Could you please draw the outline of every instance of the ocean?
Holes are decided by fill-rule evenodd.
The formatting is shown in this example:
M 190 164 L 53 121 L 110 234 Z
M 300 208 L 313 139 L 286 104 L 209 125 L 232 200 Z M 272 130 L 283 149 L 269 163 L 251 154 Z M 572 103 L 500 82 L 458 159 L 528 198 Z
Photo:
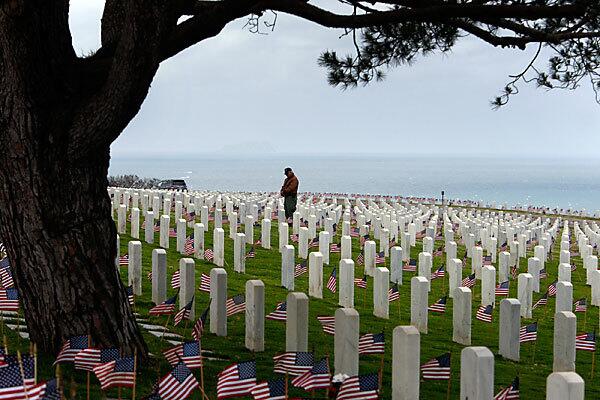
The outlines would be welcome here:
M 287 156 L 277 154 L 264 157 L 241 157 L 230 155 L 209 155 L 155 158 L 113 156 L 109 171 L 110 175 L 135 174 L 141 177 L 154 177 L 163 179 L 184 178 L 190 189 L 240 191 L 278 191 L 284 178 L 283 169 L 290 165 L 300 179 L 300 191 L 396 195 L 426 197 L 439 197 L 443 189 L 448 199 L 474 200 L 501 205 L 527 205 L 555 207 L 595 212 L 600 209 L 600 159 L 522 158 L 403 156 L 327 156 Z

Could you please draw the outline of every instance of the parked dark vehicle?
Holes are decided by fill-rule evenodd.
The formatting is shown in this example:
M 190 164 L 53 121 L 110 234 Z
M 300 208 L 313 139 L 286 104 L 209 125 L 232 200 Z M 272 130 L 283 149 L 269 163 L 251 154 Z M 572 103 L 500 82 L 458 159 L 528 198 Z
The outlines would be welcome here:
M 161 180 L 157 186 L 158 189 L 175 190 L 183 190 L 181 191 L 187 190 L 187 186 L 185 181 L 181 179 L 173 179 L 169 180 Z

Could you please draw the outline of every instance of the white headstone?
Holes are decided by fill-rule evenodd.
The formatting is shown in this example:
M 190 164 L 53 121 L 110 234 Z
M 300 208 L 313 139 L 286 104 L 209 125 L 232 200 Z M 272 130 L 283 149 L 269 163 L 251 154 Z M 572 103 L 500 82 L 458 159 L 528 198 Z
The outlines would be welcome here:
M 421 333 L 427 333 L 428 327 L 428 289 L 429 281 L 424 277 L 416 276 L 411 279 L 411 325 L 415 326 Z

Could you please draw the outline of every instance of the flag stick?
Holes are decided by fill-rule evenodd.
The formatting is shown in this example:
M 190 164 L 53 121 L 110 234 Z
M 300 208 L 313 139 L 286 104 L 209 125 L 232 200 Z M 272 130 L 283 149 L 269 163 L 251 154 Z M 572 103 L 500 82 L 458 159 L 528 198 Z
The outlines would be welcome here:
M 329 390 L 331 386 L 331 379 L 329 379 L 329 385 L 326 389 L 325 387 L 325 398 L 328 398 L 329 394 Z M 327 366 L 329 374 L 331 373 L 330 368 L 329 358 L 329 354 L 327 352 L 326 356 L 327 362 Z
M 86 384 L 87 396 L 87 400 L 91 399 L 90 398 L 90 371 L 87 371 L 87 380 Z M 88 349 L 91 345 L 91 338 L 89 334 L 88 335 L 88 344 L 87 342 Z
M 584 324 L 583 331 L 587 330 L 586 329 L 587 321 L 587 305 L 586 307 L 586 311 L 584 313 Z
M 451 373 L 450 376 L 448 380 L 447 391 L 447 395 L 446 399 L 449 400 L 450 400 L 451 388 L 451 384 L 452 380 L 451 377 Z M 451 363 L 451 356 L 452 354 L 450 352 L 450 365 Z
M 21 335 L 19 334 L 20 328 L 20 307 L 17 311 L 17 349 L 21 348 L 20 347 L 20 343 Z
M 200 356 L 201 360 L 200 371 L 200 389 L 202 393 L 203 399 L 204 397 L 208 400 L 209 400 L 207 395 L 205 394 L 204 387 L 204 371 L 203 367 L 204 363 L 201 348 L 200 351 Z
M 137 373 L 137 349 L 135 349 L 134 352 L 134 365 L 133 372 L 134 378 L 133 382 L 132 395 L 132 400 L 135 400 L 136 394 Z M 119 399 L 121 394 L 119 389 Z
M 595 360 L 595 350 L 592 355 L 592 360 L 591 373 L 591 377 L 593 380 L 594 376 Z
M 28 399 L 28 396 L 27 385 L 25 385 L 25 377 L 24 370 L 22 362 L 21 353 L 18 349 L 17 352 L 17 354 L 20 372 L 21 378 L 23 382 L 23 390 L 25 397 L 25 399 Z
M 33 343 L 33 347 L 34 363 L 34 384 L 37 384 L 38 363 L 37 356 L 37 344 L 35 343 Z
M 58 389 L 60 394 L 60 400 L 63 400 L 64 398 L 64 394 L 62 390 L 61 389 L 62 376 L 61 375 L 60 364 L 56 364 L 55 375 L 56 380 Z
M 172 314 L 169 314 L 166 322 L 164 326 L 163 332 L 161 336 L 161 343 L 164 338 L 167 330 L 167 327 L 171 319 Z
M 286 371 L 285 376 L 285 390 L 284 399 L 288 400 L 288 374 Z
M 379 392 L 381 395 L 382 385 L 383 376 L 384 358 L 384 354 L 382 351 L 381 355 L 380 362 L 379 374 L 378 375 Z

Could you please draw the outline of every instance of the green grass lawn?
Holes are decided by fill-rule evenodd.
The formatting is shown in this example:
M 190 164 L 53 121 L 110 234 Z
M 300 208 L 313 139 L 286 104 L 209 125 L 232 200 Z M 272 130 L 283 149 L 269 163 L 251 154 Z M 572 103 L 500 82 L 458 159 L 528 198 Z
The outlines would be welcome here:
M 228 337 L 218 337 L 205 331 L 201 348 L 214 352 L 216 357 L 226 361 L 206 361 L 204 371 L 205 390 L 210 398 L 216 398 L 216 375 L 229 364 L 255 358 L 257 363 L 257 379 L 261 381 L 274 377 L 272 356 L 285 351 L 285 323 L 265 320 L 265 352 L 253 353 L 244 348 L 245 327 L 243 313 L 228 318 Z M 522 320 L 522 325 L 535 321 L 539 323 L 537 344 L 528 343 L 521 345 L 521 361 L 517 363 L 495 356 L 495 393 L 508 384 L 518 375 L 521 382 L 521 399 L 545 399 L 546 378 L 552 371 L 553 314 L 555 298 L 551 297 L 547 306 L 535 309 L 531 320 Z M 278 241 L 277 226 L 274 220 L 271 233 L 271 251 L 256 247 L 256 258 L 246 260 L 246 274 L 238 274 L 233 271 L 233 241 L 228 238 L 229 227 L 225 226 L 225 256 L 228 275 L 228 297 L 244 292 L 246 280 L 259 279 L 266 283 L 265 315 L 274 310 L 278 302 L 284 301 L 288 292 L 280 286 L 281 255 L 276 249 Z M 360 334 L 386 332 L 386 351 L 383 362 L 383 385 L 380 398 L 391 398 L 392 330 L 399 325 L 408 325 L 410 320 L 410 279 L 417 274 L 404 272 L 404 285 L 400 287 L 400 301 L 391 303 L 389 321 L 373 317 L 372 279 L 366 290 L 355 287 L 355 307 L 360 314 Z M 459 396 L 460 353 L 463 346 L 452 342 L 452 301 L 449 299 L 445 314 L 429 313 L 429 334 L 421 335 L 421 363 L 447 352 L 452 353 L 452 378 L 450 382 L 451 399 Z M 324 288 L 323 299 L 309 299 L 309 349 L 315 352 L 315 360 L 328 355 L 333 369 L 333 337 L 324 333 L 316 318 L 317 315 L 333 315 L 337 307 L 338 294 Z M 494 309 L 493 324 L 487 324 L 473 318 L 481 300 L 479 280 L 473 291 L 472 346 L 487 346 L 495 355 L 498 350 L 498 330 L 499 308 Z M 150 359 L 139 368 L 136 398 L 141 398 L 150 393 L 155 380 L 170 371 L 170 366 L 163 357 Z M 143 318 L 147 318 L 149 309 L 154 306 L 151 300 L 151 283 L 146 276 L 151 270 L 151 251 L 157 247 L 158 237 L 156 232 L 154 245 L 142 241 L 143 295 L 135 298 L 135 309 Z M 67 398 L 86 398 L 86 373 L 73 370 L 69 364 L 61 368 Z M 577 372 L 586 380 L 586 398 L 600 398 L 600 383 L 595 379 L 590 379 L 592 370 L 592 353 L 577 351 Z M 572 275 L 574 301 L 584 296 L 591 300 L 590 288 L 585 285 L 585 272 L 580 258 L 575 256 L 574 261 L 578 267 Z M 448 387 L 447 381 L 421 381 L 421 399 L 445 399 Z M 560 243 L 555 243 L 554 259 L 546 263 L 548 278 L 541 282 L 541 293 L 534 295 L 534 304 L 556 278 Z M 598 327 L 598 308 L 589 306 L 587 316 L 578 313 L 578 334 L 584 330 L 592 331 Z M 170 278 L 179 265 L 180 254 L 175 251 L 177 241 L 172 237 L 167 253 L 168 275 L 168 297 L 176 292 L 170 288 Z M 360 374 L 376 372 L 380 369 L 380 355 L 360 356 Z M 448 292 L 447 273 L 445 278 L 432 281 L 432 288 L 429 298 L 430 305 Z M 172 345 L 143 331 L 151 354 L 158 355 Z M 39 375 L 44 380 L 56 373 L 51 364 L 55 356 L 40 354 Z M 17 347 L 25 351 L 28 345 L 25 340 L 18 340 L 14 332 L 5 329 L 11 352 Z M 210 302 L 208 293 L 196 291 L 196 316 L 200 315 Z M 208 274 L 214 265 L 204 260 L 195 260 L 197 288 L 200 283 L 201 272 Z M 183 323 L 176 327 L 169 324 L 169 330 L 191 339 L 193 320 L 186 327 Z M 308 272 L 295 280 L 295 290 L 308 293 Z M 340 254 L 330 254 L 330 266 L 324 266 L 324 285 L 334 265 L 338 266 Z M 290 386 L 290 396 L 325 397 L 324 391 L 311 394 Z M 103 398 L 96 378 L 91 376 L 91 398 Z M 129 235 L 121 235 L 120 254 L 127 254 L 128 241 L 133 240 Z M 212 221 L 205 236 L 205 248 L 212 247 Z M 517 297 L 517 281 L 510 280 L 510 297 Z M 150 323 L 164 325 L 168 317 L 150 317 Z M 411 258 L 417 258 L 422 246 L 420 239 L 411 252 Z M 445 255 L 434 258 L 433 271 L 445 262 Z M 353 256 L 355 260 L 360 251 L 358 239 L 353 238 Z M 527 258 L 520 259 L 520 273 L 527 270 Z M 363 267 L 356 265 L 355 277 L 363 277 Z M 470 259 L 463 268 L 463 277 L 470 273 Z M 121 277 L 125 283 L 127 279 L 127 267 L 121 267 Z M 462 258 L 465 252 L 464 245 L 458 244 L 458 257 Z M 131 398 L 131 390 L 122 389 L 122 398 Z M 117 398 L 118 390 L 108 390 L 107 396 Z M 260 228 L 256 226 L 254 240 L 260 237 Z M 334 240 L 339 244 L 341 228 Z M 200 370 L 194 370 L 195 375 L 200 379 Z M 435 247 L 442 245 L 443 241 L 436 241 Z M 201 398 L 196 391 L 192 398 Z M 528 257 L 532 255 L 532 249 L 528 249 Z

